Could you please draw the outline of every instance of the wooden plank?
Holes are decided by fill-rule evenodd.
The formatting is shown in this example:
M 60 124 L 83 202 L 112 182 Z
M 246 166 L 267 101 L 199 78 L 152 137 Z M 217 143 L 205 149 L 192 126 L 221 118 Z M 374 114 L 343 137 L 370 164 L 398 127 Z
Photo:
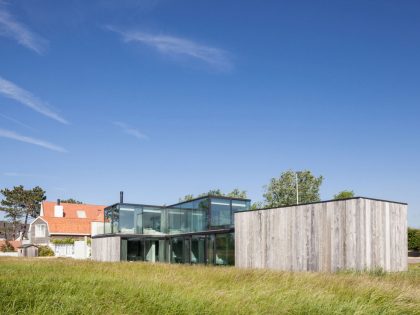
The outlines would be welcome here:
M 235 215 L 235 259 L 237 267 L 264 268 L 301 271 L 335 271 L 341 269 L 354 269 L 361 270 L 379 267 L 394 271 L 407 269 L 406 220 L 406 205 L 368 199 L 352 199 L 350 200 L 287 207 L 239 213 Z M 93 249 L 93 257 L 98 256 Z

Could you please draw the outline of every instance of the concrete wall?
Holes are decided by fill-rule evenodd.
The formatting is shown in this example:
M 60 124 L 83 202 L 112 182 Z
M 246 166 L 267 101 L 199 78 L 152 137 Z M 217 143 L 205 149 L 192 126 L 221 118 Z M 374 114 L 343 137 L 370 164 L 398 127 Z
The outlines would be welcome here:
M 341 200 L 279 208 L 235 213 L 235 263 L 236 267 L 253 268 L 266 268 L 290 271 L 335 271 L 343 269 L 351 269 L 362 270 L 380 267 L 387 271 L 402 271 L 407 269 L 407 205 L 405 204 L 362 198 Z
M 98 261 L 106 261 L 113 262 L 121 260 L 121 238 L 118 236 L 111 236 L 113 237 L 93 238 L 91 243 L 92 249 L 91 247 L 92 253 L 92 259 Z

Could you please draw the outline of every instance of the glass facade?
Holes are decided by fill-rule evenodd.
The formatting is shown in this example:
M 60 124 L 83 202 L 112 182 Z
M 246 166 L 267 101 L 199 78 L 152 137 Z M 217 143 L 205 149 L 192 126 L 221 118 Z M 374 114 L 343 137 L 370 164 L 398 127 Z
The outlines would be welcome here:
M 203 264 L 228 265 L 234 264 L 234 212 L 250 210 L 250 200 L 220 197 L 208 197 L 201 198 L 164 207 L 143 205 L 126 204 L 122 203 L 105 208 L 103 234 L 119 234 L 127 245 L 121 247 L 127 253 L 122 253 L 121 257 L 125 257 L 130 261 L 140 261 Z

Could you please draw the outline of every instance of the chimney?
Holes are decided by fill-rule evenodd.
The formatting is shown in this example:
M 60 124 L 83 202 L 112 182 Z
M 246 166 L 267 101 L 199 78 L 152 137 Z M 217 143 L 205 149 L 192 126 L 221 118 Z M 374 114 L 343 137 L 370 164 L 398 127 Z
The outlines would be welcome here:
M 120 203 L 121 203 L 125 202 L 123 200 L 123 191 L 120 191 Z
M 57 199 L 57 203 L 54 207 L 54 217 L 64 217 L 63 205 L 62 207 L 61 205 L 61 200 L 59 199 Z

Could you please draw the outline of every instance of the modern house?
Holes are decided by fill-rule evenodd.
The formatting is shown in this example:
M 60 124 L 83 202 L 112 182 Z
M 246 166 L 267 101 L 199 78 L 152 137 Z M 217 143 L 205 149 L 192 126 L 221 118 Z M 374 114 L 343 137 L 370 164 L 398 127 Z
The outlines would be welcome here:
M 54 246 L 54 240 L 65 239 L 70 239 L 74 241 L 82 240 L 86 237 L 91 237 L 96 234 L 98 230 L 103 228 L 104 216 L 104 206 L 99 205 L 85 204 L 61 203 L 59 199 L 57 202 L 46 201 L 42 202 L 41 207 L 40 216 L 35 219 L 30 225 L 28 234 L 30 243 L 37 245 L 49 245 L 55 252 L 56 256 L 68 256 L 72 257 L 74 254 L 74 248 L 73 244 L 64 244 L 67 246 Z
M 325 271 L 329 272 L 343 269 L 364 270 L 379 268 L 389 271 L 402 271 L 407 269 L 407 204 L 361 197 L 312 203 L 278 208 L 250 211 L 250 200 L 215 196 L 207 196 L 168 206 L 159 206 L 124 203 L 121 197 L 120 202 L 105 209 L 103 232 L 92 237 L 92 259 L 100 261 L 138 261 L 224 265 L 233 265 L 243 268 L 265 268 L 292 271 Z
M 142 261 L 201 264 L 234 265 L 234 212 L 250 210 L 250 200 L 246 199 L 214 196 L 207 196 L 167 206 L 161 206 L 138 204 L 126 204 L 121 198 L 120 202 L 105 209 L 104 227 L 103 234 L 94 236 L 92 242 L 92 259 L 106 261 Z

